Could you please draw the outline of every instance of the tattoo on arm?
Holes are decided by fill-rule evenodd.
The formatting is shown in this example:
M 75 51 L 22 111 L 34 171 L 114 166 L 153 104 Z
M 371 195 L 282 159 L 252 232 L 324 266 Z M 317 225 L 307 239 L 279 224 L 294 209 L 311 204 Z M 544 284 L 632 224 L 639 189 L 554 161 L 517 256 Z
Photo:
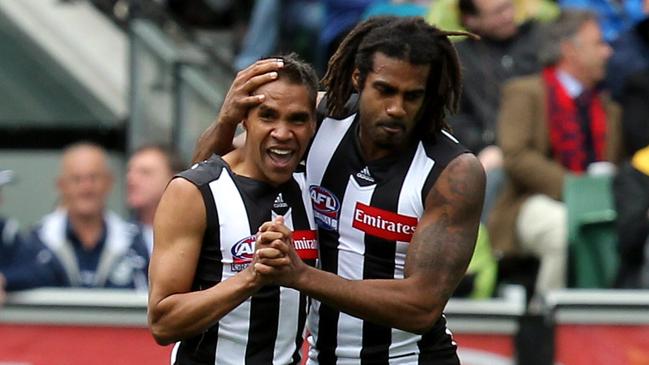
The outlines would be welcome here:
M 426 211 L 420 223 L 408 255 L 406 265 L 407 275 L 417 272 L 428 276 L 433 282 L 434 292 L 444 298 L 449 298 L 464 275 L 472 255 L 476 239 L 484 193 L 484 173 L 478 161 L 471 155 L 463 155 L 450 163 L 434 185 L 426 200 Z

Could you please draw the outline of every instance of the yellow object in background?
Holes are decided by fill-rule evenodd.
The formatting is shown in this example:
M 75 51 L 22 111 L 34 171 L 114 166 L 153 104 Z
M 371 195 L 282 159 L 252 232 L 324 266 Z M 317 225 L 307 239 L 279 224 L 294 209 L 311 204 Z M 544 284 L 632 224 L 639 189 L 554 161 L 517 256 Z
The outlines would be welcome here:
M 429 12 L 426 16 L 426 21 L 439 27 L 445 30 L 465 30 L 460 21 L 458 0 L 434 0 L 430 6 Z M 520 24 L 530 19 L 535 19 L 541 21 L 548 21 L 553 19 L 558 15 L 560 11 L 556 2 L 547 0 L 513 0 L 516 13 L 516 19 Z

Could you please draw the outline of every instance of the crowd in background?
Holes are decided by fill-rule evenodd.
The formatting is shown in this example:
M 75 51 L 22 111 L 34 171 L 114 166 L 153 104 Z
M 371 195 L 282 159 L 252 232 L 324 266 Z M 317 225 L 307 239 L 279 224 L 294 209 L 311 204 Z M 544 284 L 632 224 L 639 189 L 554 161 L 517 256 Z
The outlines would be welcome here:
M 243 69 L 261 57 L 293 50 L 316 66 L 321 75 L 343 36 L 360 20 L 380 15 L 422 16 L 446 30 L 465 30 L 480 37 L 457 37 L 455 44 L 463 67 L 464 86 L 458 113 L 447 118 L 455 136 L 480 159 L 487 174 L 487 189 L 478 244 L 467 277 L 458 290 L 458 294 L 475 297 L 489 297 L 502 276 L 497 276 L 495 266 L 530 259 L 534 262 L 530 294 L 541 294 L 571 285 L 567 210 L 563 194 L 568 177 L 606 174 L 613 179 L 612 192 L 618 218 L 616 223 L 620 270 L 611 286 L 622 288 L 649 288 L 649 71 L 649 0 L 422 0 L 416 1 L 328 0 L 261 0 L 244 2 L 208 0 L 179 2 L 167 1 L 170 11 L 199 26 L 205 22 L 204 13 L 189 10 L 198 3 L 218 14 L 246 14 L 245 28 L 235 48 L 234 69 Z M 106 199 L 112 185 L 112 173 L 102 146 L 83 142 L 70 146 L 64 151 L 56 183 L 60 202 L 54 211 L 45 214 L 38 226 L 20 233 L 14 220 L 0 220 L 0 292 L 44 286 L 107 287 L 146 289 L 148 263 L 153 241 L 151 226 L 156 205 L 169 179 L 184 166 L 169 148 L 158 145 L 141 146 L 129 158 L 127 177 L 127 204 L 133 215 L 124 218 L 106 209 Z M 10 182 L 10 171 L 0 172 L 0 186 Z

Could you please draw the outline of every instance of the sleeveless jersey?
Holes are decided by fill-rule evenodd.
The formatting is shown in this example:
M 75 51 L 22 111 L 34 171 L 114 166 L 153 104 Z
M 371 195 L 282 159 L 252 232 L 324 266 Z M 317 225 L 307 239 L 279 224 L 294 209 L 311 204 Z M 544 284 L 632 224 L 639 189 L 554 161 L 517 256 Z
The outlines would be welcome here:
M 251 262 L 254 254 L 255 236 L 261 224 L 280 215 L 284 216 L 286 225 L 293 230 L 293 238 L 297 253 L 308 264 L 315 265 L 317 257 L 316 227 L 313 218 L 303 173 L 295 173 L 292 179 L 278 187 L 234 174 L 220 157 L 215 155 L 208 159 L 177 175 L 195 184 L 202 194 L 207 214 L 207 224 L 192 289 L 196 291 L 208 288 L 235 275 L 245 269 Z M 216 324 L 198 336 L 181 341 L 174 350 L 175 364 L 297 364 L 300 360 L 300 354 L 307 311 L 307 298 L 294 289 L 276 286 L 265 286 L 224 317 Z
M 349 279 L 403 279 L 407 248 L 424 209 L 425 198 L 441 172 L 452 159 L 467 151 L 454 137 L 444 131 L 422 139 L 398 155 L 369 163 L 363 161 L 357 136 L 358 122 L 357 113 L 341 120 L 325 118 L 321 123 L 308 153 L 306 162 L 308 183 L 316 222 L 319 228 L 320 257 L 321 269 Z M 446 327 L 443 315 L 432 330 L 422 336 L 400 330 L 374 324 L 343 313 L 331 307 L 313 300 L 308 322 L 310 351 L 308 360 L 312 364 L 457 364 L 456 347 Z

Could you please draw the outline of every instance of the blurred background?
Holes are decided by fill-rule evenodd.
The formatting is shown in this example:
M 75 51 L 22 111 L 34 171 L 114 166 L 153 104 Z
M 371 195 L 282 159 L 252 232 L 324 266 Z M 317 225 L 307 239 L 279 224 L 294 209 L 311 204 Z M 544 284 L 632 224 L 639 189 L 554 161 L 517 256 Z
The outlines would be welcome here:
M 137 224 L 144 236 L 150 227 L 130 193 L 138 185 L 129 178 L 133 160 L 143 146 L 164 146 L 175 155 L 168 158 L 169 173 L 188 167 L 198 135 L 214 120 L 235 73 L 262 57 L 295 51 L 323 76 L 330 56 L 350 29 L 361 20 L 377 15 L 420 16 L 446 30 L 468 30 L 483 37 L 480 41 L 455 38 L 464 73 L 464 94 L 458 115 L 448 119 L 457 137 L 479 157 L 488 175 L 488 189 L 480 234 L 470 270 L 447 308 L 448 323 L 457 336 L 463 364 L 483 364 L 649 364 L 649 184 L 649 0 L 96 0 L 0 0 L 0 217 L 0 237 L 27 237 L 46 215 L 68 205 L 57 186 L 64 147 L 84 140 L 105 150 L 114 181 L 106 199 L 107 207 L 125 220 Z M 534 250 L 508 251 L 490 222 L 509 179 L 519 174 L 508 140 L 518 140 L 507 133 L 519 123 L 511 114 L 520 101 L 516 92 L 503 93 L 508 82 L 541 73 L 545 66 L 543 37 L 566 9 L 586 9 L 595 15 L 601 39 L 601 60 L 607 71 L 596 79 L 595 89 L 616 105 L 619 124 L 619 155 L 614 159 L 593 162 L 580 171 L 571 171 L 567 166 L 556 197 L 567 209 L 552 228 L 563 226 L 561 255 L 566 267 L 560 283 L 544 287 L 538 281 L 545 255 Z M 169 348 L 156 347 L 145 328 L 146 292 L 45 289 L 10 293 L 4 308 L 0 308 L 0 337 L 18 339 L 0 347 L 0 363 L 157 363 L 168 357 Z M 96 336 L 105 342 L 86 344 L 88 351 L 70 352 L 63 343 L 86 340 Z M 108 342 L 122 336 L 126 355 L 111 359 Z M 18 259 L 3 252 L 12 252 L 8 239 L 0 249 L 0 269 Z M 65 341 L 52 342 L 53 328 L 69 337 Z M 51 356 L 74 358 L 77 362 L 51 362 Z M 574 34 L 558 35 L 578 45 Z M 45 348 L 24 346 L 41 341 Z

